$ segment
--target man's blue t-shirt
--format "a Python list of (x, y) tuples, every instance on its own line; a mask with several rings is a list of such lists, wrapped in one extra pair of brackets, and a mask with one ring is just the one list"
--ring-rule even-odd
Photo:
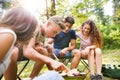
[(76, 39), (76, 34), (74, 30), (71, 30), (67, 33), (65, 33), (62, 31), (53, 38), (55, 40), (54, 43), (54, 48), (61, 49), (62, 49), (69, 46), (70, 40), (72, 39)]

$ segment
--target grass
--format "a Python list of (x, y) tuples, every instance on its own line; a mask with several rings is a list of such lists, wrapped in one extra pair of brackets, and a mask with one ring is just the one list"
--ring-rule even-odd
[[(120, 64), (120, 50), (103, 50), (103, 64), (108, 64), (115, 65), (113, 64), (117, 65)], [(105, 77), (105, 79), (103, 80), (115, 80), (117, 79), (113, 79), (111, 78)]]
[[(119, 64), (120, 60), (120, 50), (103, 50), (103, 55), (102, 53), (103, 60), (103, 64)], [(30, 74), (32, 70), (33, 65), (34, 67), (34, 62), (32, 61), (30, 61), (28, 65), (25, 69), (20, 76), (23, 78), (29, 77)], [(19, 63), (18, 64), (18, 70), (22, 69), (20, 68), (26, 63), (24, 61)], [(40, 73), (39, 74), (39, 75), (47, 71), (48, 70), (46, 66), (44, 66), (44, 67)], [(116, 80), (111, 78), (105, 77), (104, 77), (104, 80)], [(89, 80), (89, 76), (88, 75), (88, 79), (85, 80)], [(69, 67), (69, 66), (70, 65), (66, 66)], [(3, 78), (2, 80), (4, 80)]]
[[(120, 62), (120, 50), (104, 50), (103, 53), (103, 64), (117, 64)], [(114, 62), (115, 63), (113, 63), (113, 62)]]

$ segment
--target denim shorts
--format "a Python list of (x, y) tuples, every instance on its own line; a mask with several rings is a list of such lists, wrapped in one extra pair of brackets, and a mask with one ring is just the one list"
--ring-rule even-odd
[[(60, 53), (61, 49), (54, 49), (54, 52), (57, 57), (60, 57), (59, 51)], [(66, 52), (68, 53), (62, 58), (68, 58), (72, 56), (70, 51)]]

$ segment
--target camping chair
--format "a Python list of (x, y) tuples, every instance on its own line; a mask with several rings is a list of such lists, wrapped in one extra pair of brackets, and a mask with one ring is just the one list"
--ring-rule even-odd
[(17, 71), (17, 76), (15, 76), (19, 79), (17, 80), (21, 80), (20, 76), (23, 71), (27, 66), (29, 62), (29, 59), (23, 56), (23, 48), (22, 50), (23, 46), (24, 45), (19, 44), (15, 45), (17, 46), (19, 50), (18, 61), (17, 59), (18, 63), (22, 61), (26, 62), (25, 63), (22, 68), (21, 67), (18, 73)]
[[(85, 72), (86, 72), (86, 76), (84, 76), (83, 80), (85, 79), (90, 71), (89, 70), (88, 60), (83, 58), (81, 58), (80, 61), (83, 66), (82, 70), (80, 71)], [(78, 50), (80, 46), (80, 42), (79, 39), (77, 39), (77, 43), (76, 47)]]
[(52, 58), (65, 64), (66, 66), (70, 61), (71, 63), (72, 57), (63, 58), (65, 57), (61, 58), (58, 58), (55, 54), (54, 52)]
[(21, 80), (20, 76), (21, 74), (27, 66), (30, 60), (27, 58), (23, 56), (19, 59), (18, 58), (18, 62), (23, 61), (25, 61), (25, 64), (24, 65), (17, 74), (17, 76), (18, 80)]
[(86, 73), (86, 74), (83, 79), (84, 80), (86, 78), (90, 71), (89, 69), (88, 60), (86, 59), (81, 58), (80, 62), (82, 63), (83, 67), (81, 71)]
[(87, 59), (82, 59), (80, 60), (81, 62), (84, 66), (83, 71), (85, 71), (85, 69), (89, 70), (89, 66), (86, 60)]
[(69, 65), (67, 64), (71, 62), (73, 57), (69, 57), (67, 58), (59, 58), (59, 61), (65, 64), (65, 65)]
[[(17, 76), (18, 80), (21, 80), (20, 76), (24, 69), (25, 69), (29, 62), (29, 59), (25, 57), (20, 58), (22, 59), (18, 59), (18, 61), (26, 61), (26, 62), (23, 67), (18, 73)], [(0, 76), (0, 80), (1, 80), (3, 76), (4, 75)]]

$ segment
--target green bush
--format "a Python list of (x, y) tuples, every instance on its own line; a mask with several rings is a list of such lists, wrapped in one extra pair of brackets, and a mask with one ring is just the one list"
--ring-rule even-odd
[(104, 43), (104, 47), (102, 48), (107, 49), (119, 49), (120, 47), (120, 41), (119, 43), (120, 39), (120, 24), (115, 24), (115, 25), (101, 26), (100, 29), (102, 33)]

